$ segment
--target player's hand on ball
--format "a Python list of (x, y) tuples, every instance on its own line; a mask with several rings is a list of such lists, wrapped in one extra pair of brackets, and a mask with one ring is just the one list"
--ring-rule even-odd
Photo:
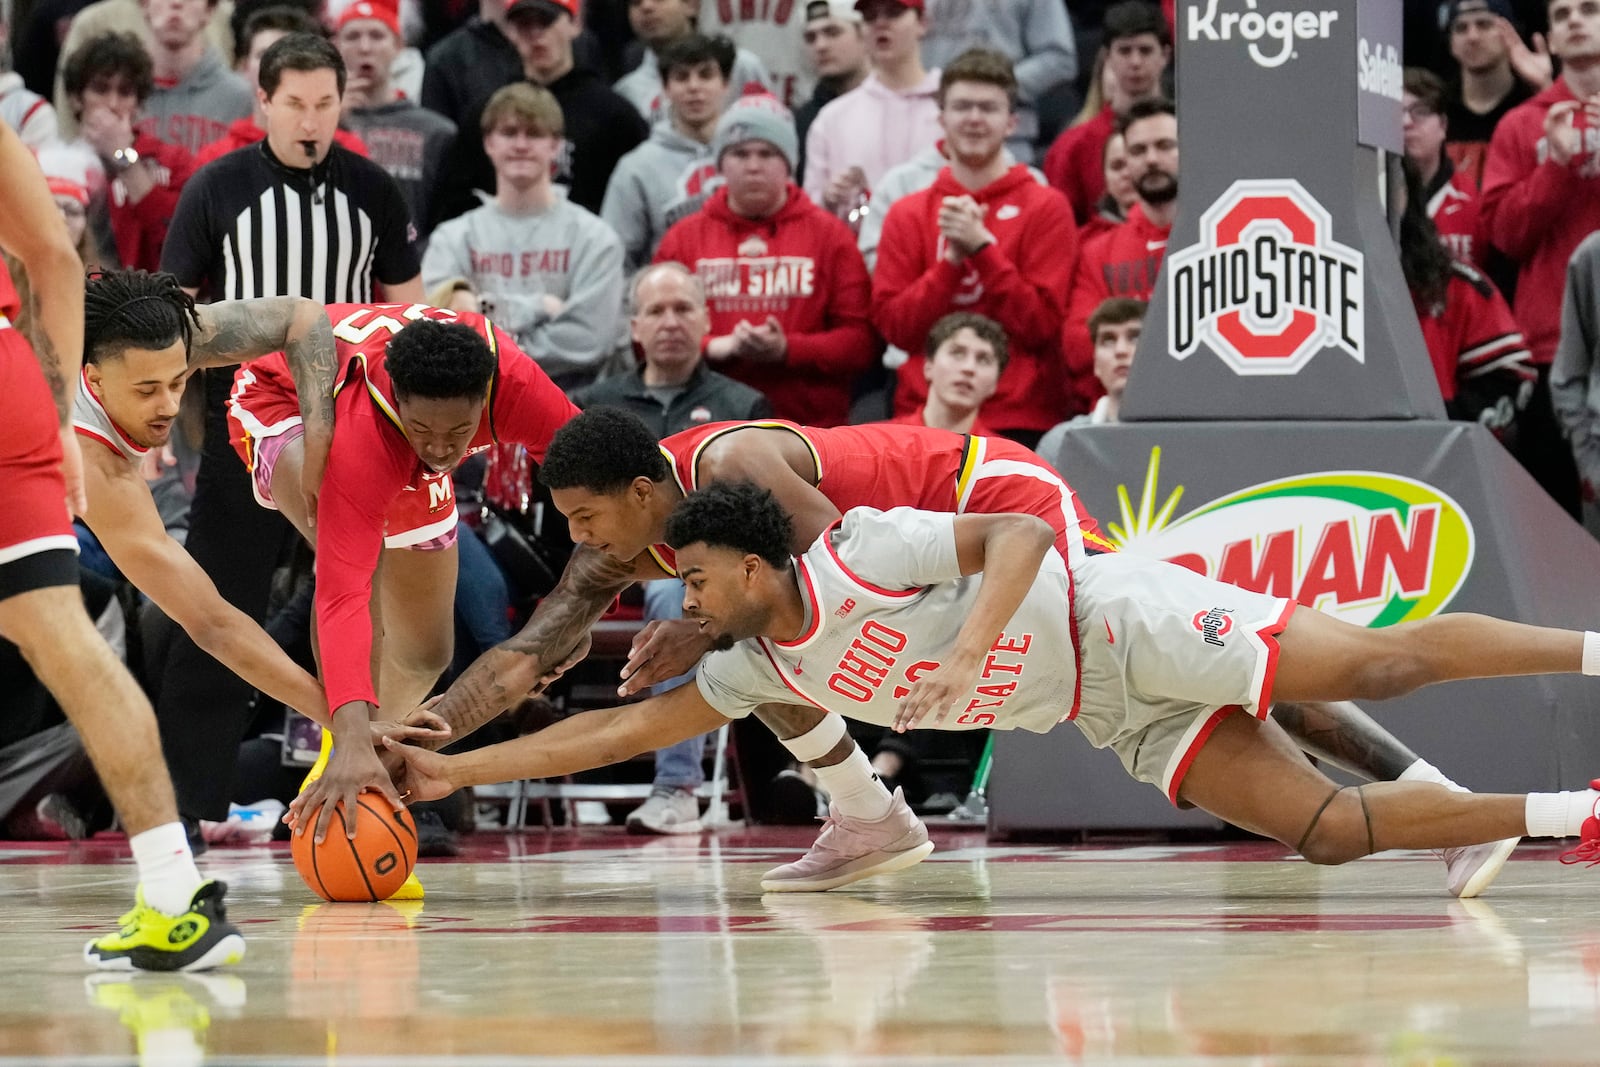
[[(347, 812), (353, 812), (360, 794), (364, 789), (379, 792), (397, 810), (405, 806), (398, 792), (371, 745), (353, 743), (335, 746), (322, 776), (312, 782), (291, 802), (285, 819), (299, 836), (311, 827), (318, 843), (325, 839), (336, 808), (341, 807)], [(348, 836), (355, 837), (356, 820), (348, 817), (345, 821)]]
[(968, 700), (978, 681), (980, 662), (952, 659), (916, 679), (908, 689), (896, 690), (897, 697), (903, 694), (893, 729), (901, 733), (915, 728), (932, 716), (928, 725), (938, 727), (958, 705)]
[(622, 683), (618, 689), (618, 696), (632, 696), (659, 682), (676, 677), (691, 669), (712, 646), (700, 623), (693, 620), (652, 620), (635, 636), (628, 659), (621, 671)]
[(449, 777), (450, 757), (425, 749), (400, 743), (390, 738), (385, 738), (384, 743), (387, 750), (402, 757), (405, 765), (398, 779), (401, 792), (409, 803), (439, 799), (453, 793), (458, 787)]

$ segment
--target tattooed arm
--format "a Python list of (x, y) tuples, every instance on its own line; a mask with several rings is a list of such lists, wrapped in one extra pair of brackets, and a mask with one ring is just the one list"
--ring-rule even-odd
[(80, 452), (71, 425), (71, 413), (82, 357), (83, 335), (84, 269), (35, 159), (8, 125), (0, 124), (0, 244), (24, 264), (37, 305), (34, 311), (37, 328), (30, 340), (51, 392), (60, 425), (63, 450), (62, 471), (67, 483), (68, 504), (76, 514), (86, 507)]
[(528, 695), (540, 682), (574, 652), (616, 596), (636, 579), (665, 577), (647, 554), (636, 561), (621, 561), (586, 546), (577, 547), (556, 587), (539, 605), (522, 631), (479, 657), (448, 690), (433, 709), (452, 729), (451, 741), (464, 737)]
[(333, 380), (337, 370), (337, 348), (323, 305), (303, 298), (278, 297), (217, 303), (197, 308), (199, 326), (190, 349), (190, 369), (237, 364), (282, 350), (295, 383), (305, 433), (302, 481), (311, 520), (315, 521), (316, 497), (333, 437)]

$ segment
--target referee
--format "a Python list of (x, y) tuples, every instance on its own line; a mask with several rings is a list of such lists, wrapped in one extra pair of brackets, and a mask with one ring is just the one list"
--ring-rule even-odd
[[(423, 298), (416, 233), (400, 188), (382, 167), (334, 143), (347, 74), (338, 51), (321, 36), (303, 33), (286, 35), (260, 58), (258, 98), (265, 116), (266, 139), (221, 157), (197, 171), (183, 190), (160, 261), (189, 292), (214, 300), (296, 295), (324, 302), (421, 302)], [(187, 548), (227, 600), (257, 621), (265, 615), (274, 570), (294, 544), (295, 532), (281, 516), (255, 504), (246, 470), (230, 446), (224, 411), (234, 372), (229, 368), (207, 372), (204, 384), (204, 443), (191, 509)], [(151, 671), (159, 725), (185, 825), (198, 839), (198, 821), (226, 819), (240, 742), (252, 716), (250, 687), (204, 653), (181, 630), (174, 633), (167, 659)]]

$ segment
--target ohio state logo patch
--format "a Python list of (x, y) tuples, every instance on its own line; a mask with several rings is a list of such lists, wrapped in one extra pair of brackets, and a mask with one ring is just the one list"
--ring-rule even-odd
[(1364, 260), (1357, 250), (1333, 240), (1331, 215), (1296, 181), (1289, 179), (1249, 179), (1237, 181), (1201, 216), (1199, 242), (1169, 255), (1168, 329), (1174, 358), (1184, 360), (1203, 345), (1213, 351), (1238, 375), (1293, 375), (1325, 348), (1338, 348), (1359, 362), (1364, 362)]
[(1205, 642), (1222, 648), (1226, 643), (1222, 640), (1233, 628), (1232, 609), (1224, 609), (1219, 607), (1199, 612), (1192, 618), (1192, 625), (1202, 635)]

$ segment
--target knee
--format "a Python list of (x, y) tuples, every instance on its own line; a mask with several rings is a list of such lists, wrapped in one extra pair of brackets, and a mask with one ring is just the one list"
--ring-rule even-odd
[(1367, 816), (1357, 788), (1346, 787), (1341, 790), (1316, 819), (1300, 843), (1298, 850), (1307, 862), (1317, 865), (1339, 865), (1367, 856), (1371, 852)]
[(1432, 681), (1429, 660), (1415, 648), (1415, 643), (1405, 639), (1393, 640), (1401, 635), (1390, 635), (1391, 641), (1379, 644), (1375, 651), (1357, 672), (1356, 687), (1361, 699), (1387, 699), (1402, 696), (1417, 690)]
[(757, 717), (781, 740), (787, 741), (808, 733), (819, 725), (827, 714), (819, 709), (797, 705), (760, 705), (756, 710)]
[(451, 666), (454, 654), (453, 634), (446, 633), (413, 648), (408, 658), (407, 667), (417, 675), (436, 678)]

